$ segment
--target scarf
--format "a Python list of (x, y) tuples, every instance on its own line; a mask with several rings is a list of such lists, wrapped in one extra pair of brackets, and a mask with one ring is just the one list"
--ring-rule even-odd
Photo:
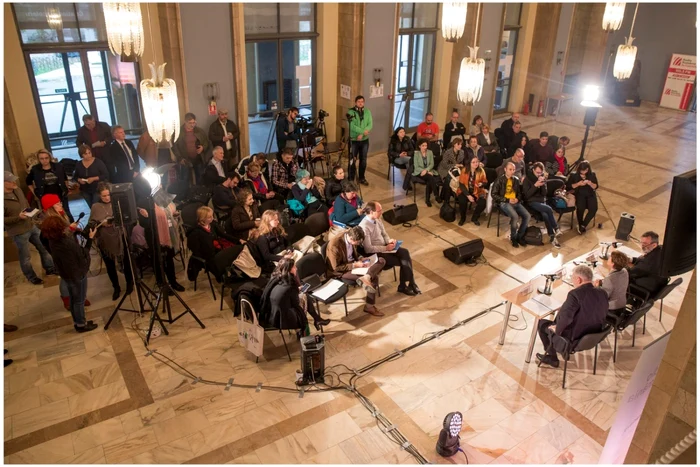
[[(310, 189), (309, 188), (309, 193), (307, 193), (305, 202), (308, 205), (318, 201), (318, 200), (312, 193)], [(296, 184), (298, 185), (300, 189), (305, 190), (307, 189), (305, 184), (304, 185), (301, 181)]]
[(561, 159), (555, 154), (554, 156), (556, 161), (557, 161), (559, 168), (559, 172), (563, 173), (561, 174), (566, 174), (566, 170), (565, 163), (566, 159), (567, 158), (563, 157)]
[(162, 246), (172, 247), (172, 244), (170, 236), (168, 219), (166, 213), (165, 209), (161, 207), (156, 205), (155, 208), (155, 213), (158, 233), (158, 237)]
[[(113, 224), (109, 225), (106, 224), (98, 229), (96, 237), (98, 247), (104, 255), (112, 259), (120, 258), (123, 254), (123, 243), (121, 237), (121, 228)], [(91, 217), (98, 222), (100, 222), (109, 217), (113, 217), (113, 209), (111, 204), (97, 202), (92, 207)]]
[(255, 188), (256, 192), (260, 193), (261, 194), (267, 194), (268, 190), (267, 185), (263, 182), (261, 174), (256, 177), (257, 178), (253, 178), (249, 177)]

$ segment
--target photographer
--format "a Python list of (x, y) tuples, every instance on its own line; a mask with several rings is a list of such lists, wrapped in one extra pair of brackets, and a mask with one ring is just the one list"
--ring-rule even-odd
[(373, 125), (371, 112), (365, 108), (365, 101), (363, 96), (359, 95), (355, 99), (355, 106), (348, 111), (347, 115), (350, 125), (351, 157), (349, 161), (348, 174), (348, 180), (354, 181), (356, 172), (355, 162), (359, 157), (359, 183), (365, 185), (369, 185), (365, 177), (365, 173), (369, 146), (369, 141), (368, 136), (372, 129)]
[(278, 153), (280, 153), (286, 148), (297, 149), (297, 134), (295, 121), (299, 113), (299, 109), (296, 107), (291, 107), (285, 117), (286, 118), (279, 118), (284, 114), (278, 115), (276, 126), (276, 134), (278, 149)]

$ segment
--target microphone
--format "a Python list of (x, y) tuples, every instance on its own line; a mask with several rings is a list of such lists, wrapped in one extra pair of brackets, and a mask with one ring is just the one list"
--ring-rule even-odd
[(619, 246), (623, 245), (623, 242), (618, 242), (614, 241), (612, 242), (600, 242), (600, 245), (607, 246), (611, 246), (615, 248), (619, 247)]
[(81, 212), (76, 222), (78, 222), (83, 218), (85, 217), (85, 213), (83, 212)]
[(616, 248), (624, 244), (621, 242), (612, 241), (614, 242), (600, 242), (601, 247), (601, 251), (599, 255), (600, 259), (608, 259), (608, 254), (610, 246), (611, 247)]

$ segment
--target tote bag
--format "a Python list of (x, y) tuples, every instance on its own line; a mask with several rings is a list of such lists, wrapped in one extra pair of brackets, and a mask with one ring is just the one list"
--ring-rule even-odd
[[(263, 352), (264, 332), (264, 328), (259, 325), (257, 316), (250, 302), (245, 297), (241, 297), (240, 304), (241, 312), (237, 319), (238, 339), (242, 347), (249, 351), (257, 357), (262, 356)], [(252, 321), (247, 320), (251, 317)]]

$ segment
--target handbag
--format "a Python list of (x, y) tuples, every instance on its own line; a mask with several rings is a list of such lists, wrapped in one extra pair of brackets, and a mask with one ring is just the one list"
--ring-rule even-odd
[(575, 207), (576, 205), (576, 199), (574, 193), (570, 192), (569, 191), (566, 195), (566, 201), (567, 207)]
[[(453, 168), (448, 171), (448, 175), (450, 176), (450, 180), (449, 185), (453, 193), (456, 195), (459, 188), (459, 176), (460, 172), (458, 168)], [(458, 175), (456, 175), (452, 172), (456, 171)]]
[(241, 252), (232, 264), (237, 267), (248, 276), (254, 279), (260, 277), (261, 272), (261, 268), (257, 264), (251, 253), (249, 248), (247, 244), (246, 244)]
[[(252, 353), (257, 357), (261, 357), (263, 353), (264, 333), (264, 328), (260, 326), (255, 312), (251, 304), (245, 297), (241, 297), (240, 304), (241, 312), (237, 319), (237, 327), (239, 343), (244, 348)], [(250, 321), (245, 318), (251, 317)]]

